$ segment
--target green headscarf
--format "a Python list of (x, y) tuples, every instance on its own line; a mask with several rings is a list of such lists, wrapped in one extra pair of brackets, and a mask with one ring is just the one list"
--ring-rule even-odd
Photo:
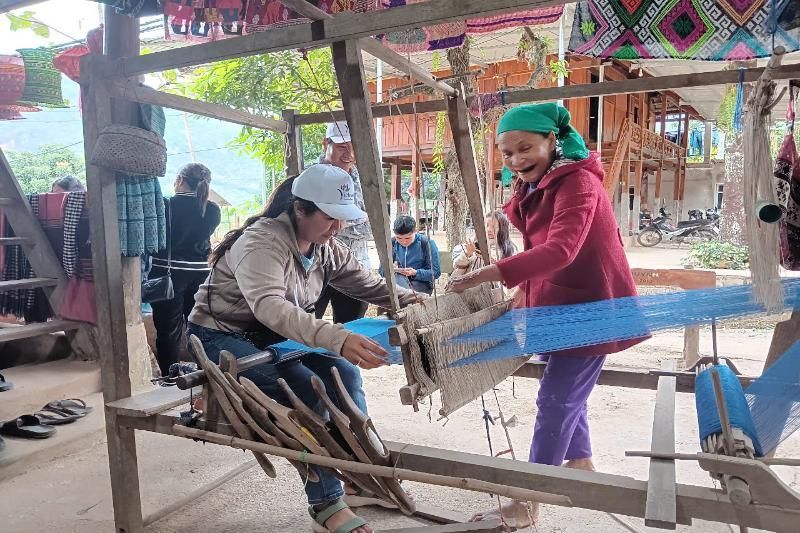
[(589, 156), (589, 152), (581, 136), (570, 124), (570, 114), (566, 108), (555, 103), (544, 103), (542, 104), (529, 104), (512, 108), (503, 115), (499, 122), (497, 131), (497, 135), (509, 131), (525, 131), (545, 134), (554, 133), (559, 143), (564, 157), (569, 159), (580, 160), (585, 159)]

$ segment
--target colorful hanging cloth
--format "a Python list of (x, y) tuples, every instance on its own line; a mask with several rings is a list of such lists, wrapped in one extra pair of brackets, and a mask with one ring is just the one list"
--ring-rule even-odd
[(45, 107), (66, 107), (61, 93), (61, 73), (52, 65), (55, 54), (53, 50), (45, 48), (25, 48), (17, 50), (22, 57), (25, 69), (25, 87), (20, 102)]
[(59, 71), (64, 74), (72, 80), (78, 82), (80, 78), (80, 61), (81, 57), (90, 53), (90, 49), (87, 45), (81, 44), (69, 48), (58, 53), (53, 59), (53, 66)]
[(25, 88), (25, 71), (24, 64), (21, 57), (9, 55), (0, 55), (0, 104), (12, 105), (17, 103), (22, 96)]
[[(469, 34), (482, 34), (515, 27), (539, 25), (553, 23), (561, 17), (564, 6), (555, 6), (542, 9), (525, 10), (493, 16), (433, 25), (422, 28), (389, 33), (377, 37), (388, 47), (400, 53), (413, 53), (451, 48), (461, 46)], [(308, 23), (309, 19), (299, 15), (284, 5), (278, 0), (249, 0), (245, 15), (245, 33), (254, 33), (278, 27)], [(317, 7), (328, 14), (335, 15), (344, 11), (364, 12), (391, 8), (424, 2), (429, 0), (318, 0)], [(192, 0), (169, 0), (171, 1), (186, 2)]]
[(577, 3), (569, 45), (569, 51), (586, 56), (627, 60), (649, 59), (741, 60), (770, 56), (772, 48), (781, 45), (789, 52), (800, 50), (800, 29), (791, 27), (792, 21), (784, 20), (779, 12), (776, 24), (770, 29), (766, 23), (773, 11), (792, 9), (793, 2), (774, 0), (590, 0)]
[[(540, 25), (553, 23), (561, 17), (563, 10), (563, 6), (554, 6), (548, 8), (527, 10), (488, 17), (472, 19), (433, 25), (422, 28), (393, 32), (379, 37), (386, 46), (400, 53), (413, 53), (446, 49), (463, 45), (467, 35), (487, 33), (515, 27)], [(424, 2), (428, 0), (381, 0), (384, 9)]]
[(784, 217), (779, 222), (780, 226), (781, 262), (782, 266), (789, 270), (800, 270), (800, 158), (798, 154), (794, 137), (795, 109), (799, 87), (793, 83), (790, 86), (790, 95), (786, 118), (787, 131), (777, 157), (774, 174), (778, 201), (784, 213)]

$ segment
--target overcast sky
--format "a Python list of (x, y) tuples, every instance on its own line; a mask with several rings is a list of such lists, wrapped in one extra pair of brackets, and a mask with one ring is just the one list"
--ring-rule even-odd
[(84, 39), (87, 32), (97, 26), (101, 22), (102, 4), (87, 0), (51, 0), (12, 12), (20, 14), (25, 11), (31, 11), (35, 13), (35, 18), (51, 27), (49, 38), (43, 38), (36, 35), (30, 30), (9, 31), (9, 21), (5, 14), (0, 16), (0, 54), (7, 54), (12, 53), (19, 48), (43, 46), (63, 43), (75, 39)]

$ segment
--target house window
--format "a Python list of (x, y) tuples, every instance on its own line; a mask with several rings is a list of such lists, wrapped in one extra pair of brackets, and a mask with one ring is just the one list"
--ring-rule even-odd
[(716, 198), (715, 207), (718, 209), (722, 209), (723, 205), (724, 193), (724, 184), (717, 184), (716, 189)]

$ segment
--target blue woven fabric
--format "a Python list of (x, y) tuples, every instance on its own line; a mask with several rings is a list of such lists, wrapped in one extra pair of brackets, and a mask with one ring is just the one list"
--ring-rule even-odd
[[(402, 364), (402, 356), (399, 347), (389, 345), (388, 333), (388, 329), (396, 324), (394, 320), (371, 318), (362, 318), (342, 325), (347, 329), (347, 330), (364, 336), (370, 338), (379, 344), (390, 353), (388, 359), (391, 364)], [(311, 348), (292, 340), (288, 340), (274, 345), (271, 347), (277, 350), (280, 358), (285, 358), (288, 354), (300, 351), (307, 353), (329, 354), (327, 350), (320, 348)]]

